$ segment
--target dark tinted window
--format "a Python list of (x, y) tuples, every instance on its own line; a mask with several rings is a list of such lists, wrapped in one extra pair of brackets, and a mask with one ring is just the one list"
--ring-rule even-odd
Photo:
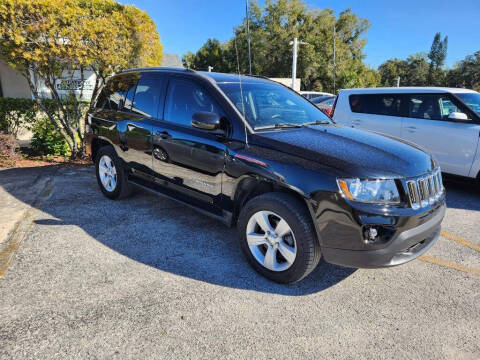
[(441, 97), (440, 95), (418, 94), (413, 94), (408, 96), (408, 116), (412, 118), (428, 119), (437, 120), (441, 120), (442, 118), (440, 111), (439, 102)]
[(148, 117), (156, 117), (159, 112), (159, 105), (163, 99), (162, 86), (163, 82), (160, 78), (158, 79), (140, 79), (136, 87), (135, 94), (133, 100), (132, 112)]
[(165, 112), (165, 120), (179, 124), (190, 126), (192, 117), (197, 112), (212, 112), (220, 114), (218, 107), (214, 103), (210, 96), (199, 86), (192, 82), (186, 80), (174, 79), (169, 82)]
[(96, 106), (98, 108), (102, 108), (121, 111), (128, 111), (131, 105), (128, 100), (126, 104), (126, 95), (131, 94), (135, 87), (137, 79), (136, 80), (136, 75), (122, 75), (114, 78), (107, 82), (98, 99)]
[(124, 97), (124, 92), (120, 90), (119, 85), (120, 87), (120, 83), (119, 79), (112, 79), (114, 80), (108, 82), (106, 86), (108, 94), (108, 107), (112, 110), (119, 110), (123, 107)]
[(352, 112), (390, 116), (403, 116), (402, 105), (402, 96), (397, 94), (364, 94), (360, 95), (350, 95), (349, 99), (351, 110)]
[(132, 106), (133, 98), (138, 79), (139, 76), (140, 75), (137, 74), (133, 75), (124, 77), (126, 78), (122, 81), (121, 86), (122, 92), (124, 95), (124, 106), (123, 110), (126, 111), (130, 111)]

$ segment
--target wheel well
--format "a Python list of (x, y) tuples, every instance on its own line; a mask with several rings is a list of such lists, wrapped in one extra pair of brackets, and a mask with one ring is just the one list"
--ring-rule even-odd
[(103, 139), (97, 138), (96, 138), (92, 140), (91, 147), (91, 157), (92, 161), (95, 161), (96, 157), (97, 154), (100, 149), (105, 146), (111, 146), (111, 144), (107, 141)]
[(234, 209), (232, 225), (235, 225), (238, 219), (239, 214), (244, 205), (250, 200), (258, 196), (266, 193), (275, 192), (287, 193), (292, 195), (299, 199), (305, 205), (305, 199), (297, 192), (275, 183), (269, 181), (253, 178), (248, 178), (241, 181), (237, 188), (236, 195), (235, 193)]

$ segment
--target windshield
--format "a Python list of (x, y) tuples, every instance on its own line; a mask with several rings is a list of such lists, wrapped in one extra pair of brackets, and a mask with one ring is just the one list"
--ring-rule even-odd
[(472, 110), (479, 116), (480, 116), (480, 94), (478, 93), (456, 93), (458, 94), (454, 94), (459, 98)]
[(283, 86), (272, 83), (242, 83), (242, 92), (239, 83), (220, 83), (219, 86), (229, 98), (241, 113), (243, 113), (241, 95), (243, 93), (243, 102), (246, 119), (254, 129), (288, 126), (298, 126), (306, 124), (321, 123), (326, 123), (331, 124), (332, 122), (322, 111), (301, 96), (288, 89)]

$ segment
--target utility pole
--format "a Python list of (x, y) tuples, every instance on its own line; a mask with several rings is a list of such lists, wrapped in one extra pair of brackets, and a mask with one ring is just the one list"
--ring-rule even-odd
[(250, 0), (245, 0), (246, 11), (247, 29), (247, 40), (248, 46), (249, 64), (249, 74), (252, 75), (252, 71), (251, 52), (251, 42), (250, 38), (249, 21), (249, 16), (248, 1)]
[(333, 92), (335, 95), (336, 91), (336, 25), (334, 25), (333, 34), (333, 88), (334, 90)]
[(298, 42), (297, 38), (294, 38), (293, 43), (293, 51), (292, 70), (292, 79), (291, 88), (295, 90), (296, 71), (297, 63), (297, 52)]
[(288, 44), (293, 45), (293, 51), (292, 70), (292, 80), (291, 87), (294, 91), (295, 89), (296, 72), (297, 64), (297, 60), (298, 46), (299, 44), (304, 45), (308, 45), (309, 43), (301, 41), (298, 41), (298, 38), (295, 38)]

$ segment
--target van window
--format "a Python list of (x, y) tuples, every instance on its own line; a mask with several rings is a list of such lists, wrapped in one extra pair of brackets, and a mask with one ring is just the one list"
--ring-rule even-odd
[(169, 82), (165, 112), (165, 120), (182, 125), (190, 126), (192, 117), (197, 112), (212, 112), (220, 114), (219, 110), (209, 95), (201, 87), (194, 83), (187, 80), (179, 79), (174, 79)]
[(402, 96), (398, 94), (359, 94), (357, 95), (350, 95), (349, 99), (351, 111), (355, 113), (361, 113), (391, 116), (403, 116), (402, 105)]
[(442, 120), (442, 116), (440, 112), (439, 102), (441, 97), (440, 95), (420, 94), (413, 94), (408, 96), (408, 110), (410, 118), (414, 118), (436, 120)]
[(151, 117), (156, 118), (161, 111), (159, 113), (159, 106), (162, 102), (163, 96), (162, 85), (163, 87), (163, 80), (159, 78), (155, 79), (147, 79), (143, 78), (138, 81), (133, 99), (133, 104), (131, 111), (140, 115), (147, 117)]

